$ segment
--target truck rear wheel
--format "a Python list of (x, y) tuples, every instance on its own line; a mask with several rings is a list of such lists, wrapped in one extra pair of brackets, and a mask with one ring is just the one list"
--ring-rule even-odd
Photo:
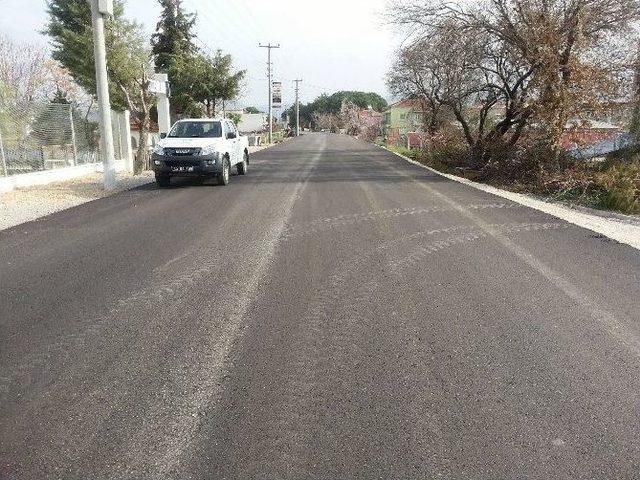
[(246, 175), (248, 170), (249, 162), (249, 156), (247, 152), (245, 151), (243, 155), (243, 160), (241, 163), (237, 164), (237, 171), (239, 175)]

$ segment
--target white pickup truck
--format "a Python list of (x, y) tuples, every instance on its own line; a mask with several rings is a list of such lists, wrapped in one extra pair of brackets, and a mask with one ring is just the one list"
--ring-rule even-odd
[(219, 185), (228, 185), (231, 167), (236, 166), (238, 175), (246, 175), (249, 164), (248, 139), (244, 136), (240, 136), (234, 123), (227, 119), (186, 119), (175, 122), (168, 135), (164, 135), (153, 151), (151, 161), (158, 187), (169, 187), (171, 177), (216, 177)]

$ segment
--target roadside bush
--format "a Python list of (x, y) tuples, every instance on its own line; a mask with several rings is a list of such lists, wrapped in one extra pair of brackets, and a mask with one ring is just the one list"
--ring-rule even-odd
[(420, 161), (423, 156), (423, 151), (416, 149), (411, 149), (404, 147), (388, 146), (389, 149), (394, 152), (409, 158), (413, 160)]
[(640, 213), (640, 161), (637, 160), (629, 164), (621, 163), (614, 165), (602, 172), (595, 175), (595, 182), (602, 190), (600, 201), (601, 207), (629, 213)]
[(598, 163), (590, 162), (577, 162), (569, 168), (550, 174), (546, 174), (540, 181), (540, 193), (551, 195), (555, 199), (572, 201), (596, 208), (615, 210), (625, 213), (640, 213), (640, 159), (625, 161), (616, 159)]
[(497, 145), (492, 148), (490, 160), (481, 170), (472, 169), (468, 147), (456, 131), (438, 133), (431, 137), (424, 150), (412, 150), (402, 147), (388, 147), (394, 151), (445, 173), (451, 173), (524, 193), (534, 193), (550, 197), (557, 200), (565, 200), (596, 208), (615, 210), (625, 213), (640, 213), (640, 153), (629, 151), (624, 155), (618, 154), (603, 162), (578, 161), (566, 155), (555, 156), (552, 164), (548, 160), (553, 154), (533, 138), (524, 138), (517, 148)]
[(470, 168), (470, 160), (469, 149), (460, 132), (455, 130), (442, 130), (431, 136), (426, 150), (427, 160), (431, 166), (437, 169), (444, 169), (445, 171), (462, 173)]
[(564, 153), (557, 154), (551, 151), (539, 132), (529, 129), (520, 139), (516, 145), (510, 145), (498, 142), (489, 148), (490, 160), (482, 171), (484, 180), (490, 181), (495, 183), (511, 185), (522, 185), (525, 189), (539, 185), (541, 179), (546, 180), (548, 176), (554, 173), (561, 172), (573, 166), (575, 160)]

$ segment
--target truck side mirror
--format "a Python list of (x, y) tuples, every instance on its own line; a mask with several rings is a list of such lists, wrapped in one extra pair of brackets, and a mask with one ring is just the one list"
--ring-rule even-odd
[(160, 133), (160, 139), (165, 139), (167, 137), (167, 133), (162, 132), (164, 133)]

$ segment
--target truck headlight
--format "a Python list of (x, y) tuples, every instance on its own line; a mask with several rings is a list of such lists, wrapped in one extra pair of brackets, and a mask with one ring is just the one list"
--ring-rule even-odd
[(208, 145), (210, 146), (206, 146), (201, 149), (200, 155), (205, 156), (213, 156), (217, 160), (219, 157), (219, 152), (216, 151), (216, 146), (214, 145)]
[(159, 144), (155, 146), (153, 150), (153, 154), (162, 155), (164, 155), (164, 147), (161, 145)]

